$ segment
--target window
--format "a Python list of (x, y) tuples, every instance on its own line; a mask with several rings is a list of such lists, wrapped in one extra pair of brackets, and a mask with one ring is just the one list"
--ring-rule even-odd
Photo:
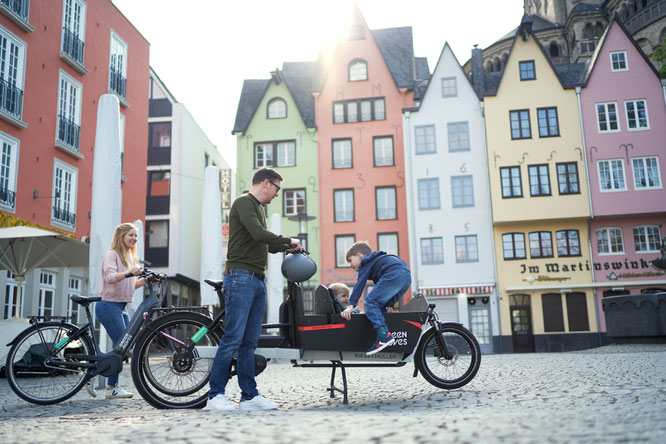
[(624, 252), (622, 230), (619, 228), (601, 228), (596, 230), (595, 234), (598, 254), (623, 254)]
[(466, 176), (451, 177), (452, 193), (452, 202), (454, 208), (461, 207), (467, 207), (474, 206), (474, 197), (472, 175)]
[(398, 233), (378, 233), (377, 237), (377, 241), (378, 249), (384, 251), (389, 254), (399, 255), (398, 238)]
[(126, 98), (127, 65), (127, 44), (116, 34), (112, 30), (111, 34), (110, 53), (109, 78), (109, 90), (122, 98)]
[(397, 219), (396, 195), (396, 191), (395, 187), (377, 187), (375, 191), (376, 197), (376, 214), (377, 220), (386, 220)]
[(558, 180), (559, 192), (561, 195), (568, 194), (576, 194), (580, 193), (578, 173), (577, 170), (577, 165), (574, 161), (570, 163), (560, 163), (556, 164)]
[(152, 249), (155, 248), (164, 248), (169, 246), (169, 225), (168, 221), (162, 220), (150, 220), (146, 222), (146, 248)]
[(633, 100), (631, 101), (625, 101), (625, 105), (627, 122), (627, 126), (629, 130), (636, 130), (649, 129), (649, 125), (647, 108), (645, 100)]
[(453, 97), (457, 96), (457, 84), (456, 77), (447, 77), (441, 79), (442, 94), (442, 98)]
[(611, 63), (611, 67), (613, 72), (618, 71), (624, 71), (628, 69), (626, 52), (622, 51), (620, 52), (610, 52)]
[(354, 194), (352, 189), (344, 189), (340, 190), (334, 190), (334, 214), (335, 222), (346, 222), (354, 220)]
[(363, 121), (385, 120), (385, 99), (383, 98), (372, 98), (333, 102), (333, 123), (343, 123)]
[(529, 233), (530, 250), (530, 254), (531, 258), (553, 257), (552, 233), (543, 231), (545, 232), (535, 232)]
[(374, 157), (374, 166), (392, 166), (395, 164), (394, 161), (393, 136), (384, 136), (380, 137), (373, 137)]
[[(14, 278), (14, 274), (7, 270), (7, 275), (5, 293), (4, 314), (3, 312), (4, 319), (10, 319), (16, 315), (16, 311), (18, 287), (18, 283)], [(21, 286), (22, 293), (19, 317), (24, 317), (24, 308), (26, 295), (25, 288), (25, 282), (22, 282), (22, 288)]]
[(428, 125), (426, 126), (415, 126), (415, 151), (417, 155), (422, 154), (431, 154), (436, 153), (435, 134), (435, 125)]
[(296, 189), (294, 190), (285, 190), (283, 194), (284, 210), (284, 216), (292, 216), (306, 213), (306, 193), (305, 189)]
[(333, 167), (334, 169), (343, 168), (353, 168), (352, 143), (351, 139), (339, 139), (332, 141), (332, 149)]
[(39, 304), (39, 316), (49, 316), (53, 315), (53, 306), (56, 287), (55, 286), (55, 274), (48, 272), (41, 272), (40, 275)]
[(598, 128), (599, 132), (608, 132), (619, 131), (618, 119), (617, 118), (617, 108), (616, 103), (600, 103), (596, 104), (597, 114)]
[(66, 54), (68, 57), (83, 67), (85, 38), (86, 8), (86, 4), (80, 0), (64, 0), (63, 11), (62, 53)]
[(549, 108), (538, 108), (537, 111), (539, 127), (539, 137), (550, 137), (559, 136), (559, 130), (557, 108), (555, 107), (551, 107)]
[[(170, 171), (163, 171), (148, 171), (148, 197), (165, 196), (170, 196)], [(166, 208), (166, 213), (168, 213), (168, 208)]]
[(558, 293), (548, 293), (542, 295), (542, 300), (544, 327), (544, 332), (557, 332), (564, 331), (564, 323), (562, 301), (562, 296)]
[(68, 304), (67, 315), (70, 320), (74, 323), (78, 323), (79, 304), (74, 303), (71, 299), (71, 296), (81, 296), (81, 284), (82, 280), (79, 278), (69, 278), (68, 293)]
[(18, 151), (19, 142), (3, 133), (0, 133), (0, 146), (1, 150), (0, 155), (0, 208), (14, 210), (16, 201), (17, 168), (18, 160)]
[(267, 119), (286, 118), (287, 116), (287, 106), (286, 101), (280, 98), (274, 98), (268, 102), (267, 109)]
[(550, 183), (549, 179), (548, 164), (542, 165), (532, 165), (528, 166), (528, 170), (530, 185), (530, 192), (531, 196), (546, 196), (551, 195)]
[(522, 197), (522, 189), (520, 167), (504, 167), (500, 168), (500, 172), (502, 188), (502, 197), (505, 198)]
[(470, 262), (478, 262), (478, 256), (477, 235), (465, 235), (463, 236), (455, 236), (456, 260), (457, 263)]
[(419, 210), (425, 210), (440, 209), (439, 178), (430, 178), (428, 179), (418, 179), (417, 184), (418, 192)]
[(502, 236), (503, 246), (503, 256), (505, 260), (516, 259), (526, 259), (525, 237), (523, 233), (509, 233)]
[(644, 158), (632, 158), (635, 186), (636, 189), (646, 189), (661, 188), (661, 183), (660, 174), (657, 157), (648, 157)]
[(536, 79), (535, 70), (535, 64), (533, 60), (529, 61), (523, 61), (519, 62), (520, 74), (520, 81), (528, 80), (532, 80)]
[(20, 120), (22, 116), (22, 112), (26, 48), (25, 43), (17, 38), (3, 27), (0, 26), (0, 65), (3, 69), (0, 69), (0, 111), (8, 114), (14, 118)]
[(624, 169), (622, 159), (611, 160), (599, 161), (598, 164), (600, 184), (601, 191), (621, 191), (626, 190), (624, 175)]
[(54, 170), (52, 211), (51, 222), (56, 225), (65, 227), (71, 230), (75, 229), (76, 214), (77, 176), (77, 170), (71, 166), (67, 165), (56, 159), (54, 162)]
[(645, 225), (647, 226), (638, 226), (633, 228), (633, 233), (635, 248), (636, 252), (659, 252), (661, 246), (660, 243), (661, 236), (659, 227), (657, 226)]
[(151, 148), (167, 148), (171, 147), (171, 122), (159, 122), (157, 123), (149, 123), (150, 131), (150, 139), (149, 144)]
[(367, 62), (361, 59), (357, 59), (351, 61), (348, 66), (348, 81), (359, 81), (368, 80), (368, 75)]
[(578, 230), (562, 230), (556, 232), (556, 242), (559, 257), (581, 256), (579, 236)]
[(586, 294), (581, 292), (574, 292), (572, 293), (566, 294), (566, 298), (569, 332), (577, 331), (589, 331), (588, 311), (587, 307)]
[(422, 238), (420, 242), (421, 244), (421, 260), (423, 265), (436, 264), (444, 264), (443, 247), (443, 241), (441, 237), (435, 237), (433, 238)]
[(58, 124), (56, 141), (68, 148), (79, 153), (79, 147), (81, 116), (81, 104), (82, 86), (71, 77), (61, 70), (59, 80), (58, 115)]
[(336, 267), (341, 268), (347, 268), (351, 265), (347, 262), (346, 257), (347, 250), (355, 243), (355, 235), (336, 235), (335, 238)]
[(514, 111), (510, 111), (511, 139), (522, 139), (531, 138), (531, 132), (530, 123), (529, 110), (518, 110)]
[(277, 142), (264, 142), (256, 143), (254, 155), (255, 161), (255, 168), (270, 167), (282, 167), (295, 166), (295, 141), (281, 141)]
[(448, 123), (448, 134), (449, 150), (450, 152), (463, 151), (469, 151), (470, 149), (468, 122), (455, 122), (453, 123)]

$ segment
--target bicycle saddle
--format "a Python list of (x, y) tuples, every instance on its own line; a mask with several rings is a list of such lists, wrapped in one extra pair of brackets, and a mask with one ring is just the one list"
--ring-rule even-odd
[(102, 299), (101, 296), (92, 296), (88, 297), (75, 295), (71, 295), (70, 298), (73, 302), (77, 303), (83, 306), (86, 306), (91, 303), (94, 302), (100, 301)]
[(223, 280), (217, 280), (205, 279), (204, 282), (210, 285), (216, 289), (217, 290), (221, 289), (223, 285)]

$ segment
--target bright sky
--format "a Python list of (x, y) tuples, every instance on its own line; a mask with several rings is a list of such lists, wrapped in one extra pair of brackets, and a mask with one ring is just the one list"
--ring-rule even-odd
[[(231, 136), (243, 79), (269, 78), (270, 71), (281, 67), (284, 61), (315, 61), (320, 46), (329, 45), (343, 27), (352, 10), (353, 0), (128, 0), (112, 0), (118, 8), (150, 43), (150, 64), (179, 102), (185, 105), (212, 142), (216, 145), (227, 162), (235, 169), (235, 136)], [(371, 30), (412, 25), (415, 55), (428, 58), (430, 69), (434, 69), (443, 46), (447, 40), (462, 65), (468, 60), (474, 43), (483, 49), (519, 25), (523, 12), (523, 0), (356, 0)]]

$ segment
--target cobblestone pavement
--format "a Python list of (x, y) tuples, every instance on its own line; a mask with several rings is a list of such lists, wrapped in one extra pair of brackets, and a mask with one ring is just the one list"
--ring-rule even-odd
[[(257, 378), (264, 396), (281, 404), (278, 411), (221, 413), (198, 410), (175, 411), (154, 409), (135, 393), (127, 365), (121, 376), (121, 384), (136, 394), (131, 400), (92, 399), (84, 390), (71, 399), (55, 406), (37, 406), (22, 401), (11, 392), (5, 379), (0, 379), (0, 443), (81, 442), (164, 442), (259, 442), (282, 443), (306, 441), (320, 442), (427, 443), (443, 442), (562, 443), (666, 442), (666, 345), (614, 345), (586, 351), (565, 353), (484, 356), (478, 376), (465, 387), (451, 391), (439, 390), (420, 377), (412, 378), (413, 365), (391, 369), (349, 368), (350, 403), (345, 407), (339, 394), (332, 400), (325, 389), (330, 378), (330, 369), (292, 368), (290, 364), (270, 364), (265, 372)], [(239, 397), (235, 378), (228, 387), (231, 397)]]

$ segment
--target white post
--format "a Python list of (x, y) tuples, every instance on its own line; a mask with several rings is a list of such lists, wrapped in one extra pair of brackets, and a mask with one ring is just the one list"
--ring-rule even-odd
[[(276, 254), (269, 254), (268, 258), (267, 281), (267, 323), (275, 323), (279, 322), (279, 307), (283, 300), (283, 277), (281, 273), (283, 254), (279, 253)], [(270, 221), (270, 231), (276, 234), (281, 234), (281, 216), (278, 214), (272, 214)]]
[(205, 283), (203, 279), (222, 279), (223, 275), (222, 264), (222, 220), (220, 190), (220, 170), (214, 166), (207, 166), (205, 170), (201, 214), (201, 254), (200, 277), (200, 289), (201, 305), (219, 306), (219, 299), (213, 287)]
[[(145, 238), (143, 222), (140, 220), (136, 220), (132, 223), (137, 227), (137, 235), (136, 252), (140, 263), (143, 264), (144, 256), (144, 240)], [(141, 288), (136, 289), (133, 296), (133, 301), (127, 305), (128, 310), (128, 314), (131, 319), (134, 314), (143, 300), (144, 298), (144, 287), (139, 287)]]

